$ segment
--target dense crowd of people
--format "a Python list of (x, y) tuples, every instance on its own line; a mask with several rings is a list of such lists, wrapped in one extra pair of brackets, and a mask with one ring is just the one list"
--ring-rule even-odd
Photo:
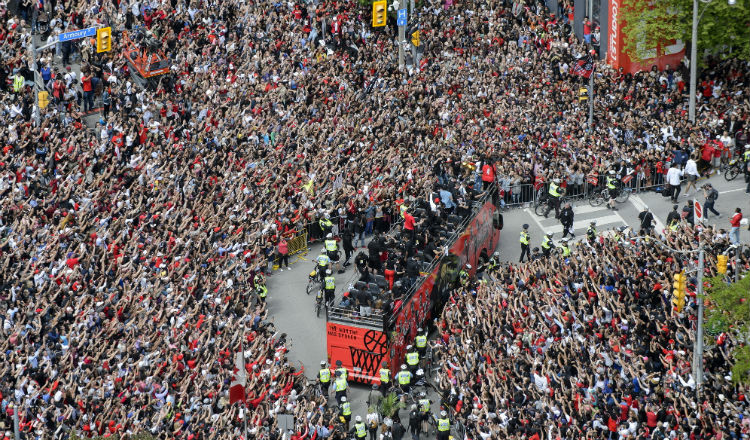
[[(595, 131), (584, 137), (585, 113), (576, 99), (579, 78), (569, 73), (569, 66), (588, 49), (568, 32), (567, 17), (552, 16), (540, 1), (422, 1), (419, 19), (423, 54), (419, 69), (397, 70), (395, 28), (370, 29), (368, 8), (354, 1), (279, 2), (253, 1), (198, 2), (185, 0), (100, 2), (24, 0), (0, 11), (0, 228), (0, 266), (3, 287), (0, 308), (6, 358), (1, 382), (2, 421), (8, 429), (15, 411), (28, 438), (64, 438), (72, 431), (87, 435), (148, 431), (163, 438), (240, 438), (246, 420), (255, 439), (279, 435), (273, 415), (284, 411), (297, 414), (301, 436), (328, 422), (307, 392), (300, 370), (284, 361), (285, 341), (265, 320), (266, 310), (250, 293), (277, 247), (276, 239), (326, 217), (360, 219), (384, 229), (398, 214), (402, 199), (423, 199), (438, 183), (480, 181), (481, 161), (493, 164), (504, 202), (518, 201), (534, 179), (558, 177), (574, 187), (586, 174), (617, 166), (623, 176), (632, 169), (657, 184), (675, 153), (698, 155), (704, 145), (743, 148), (747, 131), (749, 68), (739, 61), (710, 62), (702, 80), (697, 125), (686, 123), (685, 67), (629, 75), (598, 65)], [(123, 29), (140, 45), (155, 40), (172, 61), (170, 72), (145, 89), (138, 86), (122, 53)], [(112, 52), (97, 53), (90, 38), (54, 44), (39, 53), (37, 67), (27, 63), (33, 31), (39, 41), (54, 43), (57, 33), (108, 24), (114, 31)], [(233, 356), (243, 339), (252, 378), (246, 411), (226, 403)], [(40, 110), (32, 87), (35, 68), (49, 93), (49, 105)], [(86, 125), (93, 108), (102, 107), (95, 128)]]
[[(750, 412), (744, 387), (732, 381), (730, 351), (743, 342), (733, 332), (710, 336), (716, 341), (706, 347), (704, 362), (704, 382), (697, 397), (692, 367), (697, 305), (693, 287), (682, 310), (672, 302), (672, 275), (685, 269), (693, 279), (698, 254), (674, 253), (647, 236), (627, 231), (581, 243), (569, 257), (555, 256), (537, 258), (526, 264), (501, 266), (486, 271), (482, 281), (454, 291), (440, 319), (438, 349), (443, 368), (438, 376), (445, 403), (453, 408), (471, 438), (542, 439), (598, 438), (623, 439), (648, 438), (741, 438), (747, 434)], [(682, 251), (696, 251), (698, 235), (707, 244), (705, 276), (716, 275), (717, 256), (730, 246), (726, 232), (713, 228), (695, 228), (683, 221), (679, 230), (666, 234), (667, 245)], [(750, 268), (750, 252), (744, 253), (740, 262), (743, 272)]]

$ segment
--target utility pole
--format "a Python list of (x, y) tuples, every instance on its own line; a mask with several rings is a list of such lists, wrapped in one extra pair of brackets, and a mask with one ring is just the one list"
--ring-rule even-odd
[(692, 28), (690, 64), (690, 75), (689, 120), (694, 124), (696, 116), (695, 113), (697, 86), (697, 60), (698, 38), (699, 10), (698, 0), (693, 0), (693, 9)]
[(699, 244), (699, 253), (697, 277), (697, 285), (696, 294), (698, 302), (698, 310), (696, 336), (694, 350), (693, 365), (696, 390), (696, 398), (700, 398), (700, 388), (703, 382), (703, 335), (704, 309), (703, 286), (704, 258), (703, 244)]
[(405, 26), (401, 25), (398, 28), (398, 49), (399, 47), (398, 61), (399, 69), (402, 70), (404, 69), (404, 59), (405, 53), (404, 55), (405, 32)]
[[(413, 22), (415, 26), (412, 27), (412, 32), (419, 31), (418, 22), (416, 19), (415, 6), (415, 0), (410, 0), (410, 14), (413, 18)], [(415, 70), (418, 66), (417, 56), (418, 48), (413, 44), (411, 45), (412, 51), (412, 65)]]
[[(590, 133), (593, 133), (593, 117), (594, 103), (593, 105), (594, 97), (594, 81), (595, 69), (593, 70), (589, 78), (588, 98), (589, 104), (588, 128)], [(592, 55), (592, 63), (595, 62)]]

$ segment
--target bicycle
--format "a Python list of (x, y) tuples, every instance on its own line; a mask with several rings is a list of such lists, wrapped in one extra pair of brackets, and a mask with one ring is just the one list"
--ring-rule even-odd
[[(594, 191), (589, 199), (589, 203), (594, 207), (599, 206), (606, 202), (610, 200), (609, 189), (604, 187), (603, 189)], [(619, 193), (615, 200), (618, 203), (625, 203), (628, 199), (632, 190), (629, 188), (624, 188), (619, 188)]]
[(315, 305), (316, 317), (320, 317), (320, 312), (324, 305), (325, 305), (326, 311), (328, 306), (324, 299), (324, 294), (322, 289), (319, 289), (317, 294), (316, 297)]
[(724, 173), (724, 177), (727, 181), (731, 181), (735, 179), (739, 175), (743, 172), (743, 162), (737, 158), (733, 158), (726, 167)]
[[(552, 209), (554, 209), (552, 205), (552, 200), (548, 193), (542, 193), (539, 198), (535, 204), (534, 211), (536, 215), (541, 216), (547, 217)], [(560, 200), (560, 206), (564, 206), (566, 203), (570, 202), (570, 197), (566, 196), (562, 196)]]
[(319, 278), (318, 273), (316, 268), (308, 275), (308, 283), (306, 289), (307, 295), (316, 290), (316, 287), (319, 291), (322, 286), (322, 283)]

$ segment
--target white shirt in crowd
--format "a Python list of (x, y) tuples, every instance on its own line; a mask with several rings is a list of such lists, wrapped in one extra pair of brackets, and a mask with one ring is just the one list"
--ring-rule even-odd
[(683, 171), (678, 169), (674, 164), (669, 169), (666, 176), (666, 180), (668, 184), (675, 186), (680, 186), (680, 178), (684, 173)]
[(684, 171), (685, 174), (697, 176), (699, 175), (697, 168), (697, 163), (692, 158), (687, 161)]

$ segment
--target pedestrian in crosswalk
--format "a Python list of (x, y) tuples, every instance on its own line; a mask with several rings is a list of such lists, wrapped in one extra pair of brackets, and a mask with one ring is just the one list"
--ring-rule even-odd
[(570, 203), (568, 201), (564, 206), (560, 214), (560, 221), (563, 227), (563, 237), (564, 239), (569, 233), (574, 239), (575, 235), (573, 227), (574, 219), (574, 214)]
[(653, 225), (654, 219), (653, 215), (650, 211), (649, 207), (645, 206), (642, 212), (639, 213), (638, 217), (641, 223), (639, 228), (646, 234), (650, 234), (653, 229)]
[(524, 262), (524, 256), (526, 256), (527, 262), (530, 258), (529, 248), (530, 238), (528, 231), (529, 225), (524, 223), (523, 228), (520, 234), (521, 256), (519, 262)]
[(586, 232), (587, 239), (590, 244), (593, 244), (596, 238), (597, 233), (596, 226), (596, 221), (591, 221), (589, 226)]

